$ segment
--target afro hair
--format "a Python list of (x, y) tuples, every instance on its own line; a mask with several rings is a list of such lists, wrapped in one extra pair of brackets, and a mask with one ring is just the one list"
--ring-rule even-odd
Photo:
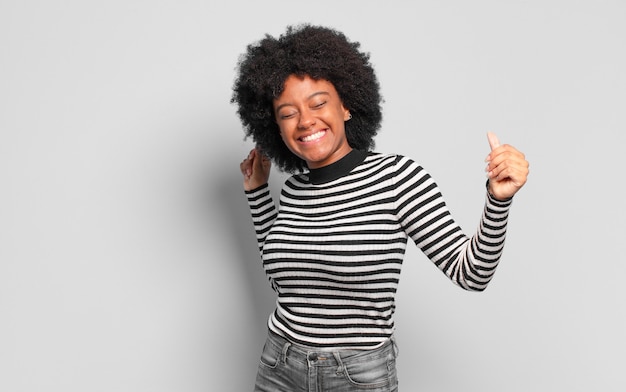
[(333, 84), (346, 108), (350, 110), (352, 119), (346, 123), (345, 133), (349, 144), (354, 149), (368, 151), (374, 147), (374, 138), (380, 127), (382, 119), (380, 87), (373, 68), (370, 62), (369, 53), (360, 52), (360, 43), (349, 41), (343, 33), (330, 28), (307, 25), (289, 26), (284, 34), (277, 38), (267, 35), (257, 43), (248, 45), (247, 50), (240, 58), (238, 64), (238, 73), (234, 84), (231, 102), (238, 106), (237, 112), (241, 120), (246, 137), (252, 137), (257, 147), (275, 163), (280, 170), (292, 173), (306, 169), (306, 162), (291, 152), (282, 141), (273, 108), (273, 100), (279, 97), (283, 90), (286, 79), (293, 74), (300, 77), (308, 76), (316, 80), (326, 80)]

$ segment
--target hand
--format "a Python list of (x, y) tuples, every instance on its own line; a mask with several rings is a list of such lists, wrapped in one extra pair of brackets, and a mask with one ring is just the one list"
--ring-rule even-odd
[(245, 158), (239, 166), (244, 178), (244, 188), (246, 191), (253, 190), (267, 183), (269, 178), (271, 165), (271, 161), (257, 149), (252, 149), (246, 159)]
[(519, 151), (512, 146), (506, 144), (501, 146), (496, 135), (488, 131), (487, 136), (491, 148), (491, 152), (485, 160), (488, 163), (486, 169), (487, 175), (489, 179), (489, 191), (491, 195), (498, 199), (503, 200), (510, 198), (523, 187), (526, 182), (529, 171), (529, 164), (526, 160), (524, 154)]

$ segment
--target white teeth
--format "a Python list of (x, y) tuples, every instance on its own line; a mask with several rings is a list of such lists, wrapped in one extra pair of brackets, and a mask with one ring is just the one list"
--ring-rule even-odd
[(299, 140), (301, 140), (304, 142), (308, 142), (319, 139), (320, 138), (325, 134), (325, 131), (319, 131), (311, 135), (304, 137), (303, 137)]

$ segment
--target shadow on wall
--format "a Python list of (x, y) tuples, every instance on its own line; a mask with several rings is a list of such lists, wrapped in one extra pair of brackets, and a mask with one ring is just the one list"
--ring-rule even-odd
[(242, 184), (241, 176), (238, 170), (238, 163), (230, 164), (233, 169), (221, 170), (221, 174), (216, 183), (217, 187), (216, 192), (218, 212), (222, 218), (218, 221), (223, 224), (222, 230), (229, 234), (233, 240), (229, 243), (234, 244), (231, 262), (237, 264), (241, 281), (238, 290), (247, 290), (247, 294), (240, 297), (249, 299), (250, 303), (247, 309), (252, 309), (250, 329), (250, 334), (258, 338), (254, 340), (261, 347), (265, 340), (267, 320), (274, 307), (275, 301), (275, 295), (264, 272), (253, 226)]

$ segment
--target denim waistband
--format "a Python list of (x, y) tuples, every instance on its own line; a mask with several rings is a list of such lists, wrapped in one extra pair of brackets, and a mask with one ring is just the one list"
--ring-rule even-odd
[(269, 329), (268, 338), (269, 342), (282, 352), (282, 356), (281, 360), (285, 363), (289, 361), (295, 361), (310, 366), (322, 367), (327, 366), (332, 366), (339, 367), (343, 366), (343, 362), (366, 360), (380, 356), (387, 356), (391, 351), (395, 357), (398, 355), (398, 348), (393, 336), (386, 341), (380, 346), (374, 349), (356, 350), (352, 349), (342, 350), (344, 349), (337, 350), (325, 348), (319, 348), (303, 346), (289, 341), (283, 337), (270, 330)]

